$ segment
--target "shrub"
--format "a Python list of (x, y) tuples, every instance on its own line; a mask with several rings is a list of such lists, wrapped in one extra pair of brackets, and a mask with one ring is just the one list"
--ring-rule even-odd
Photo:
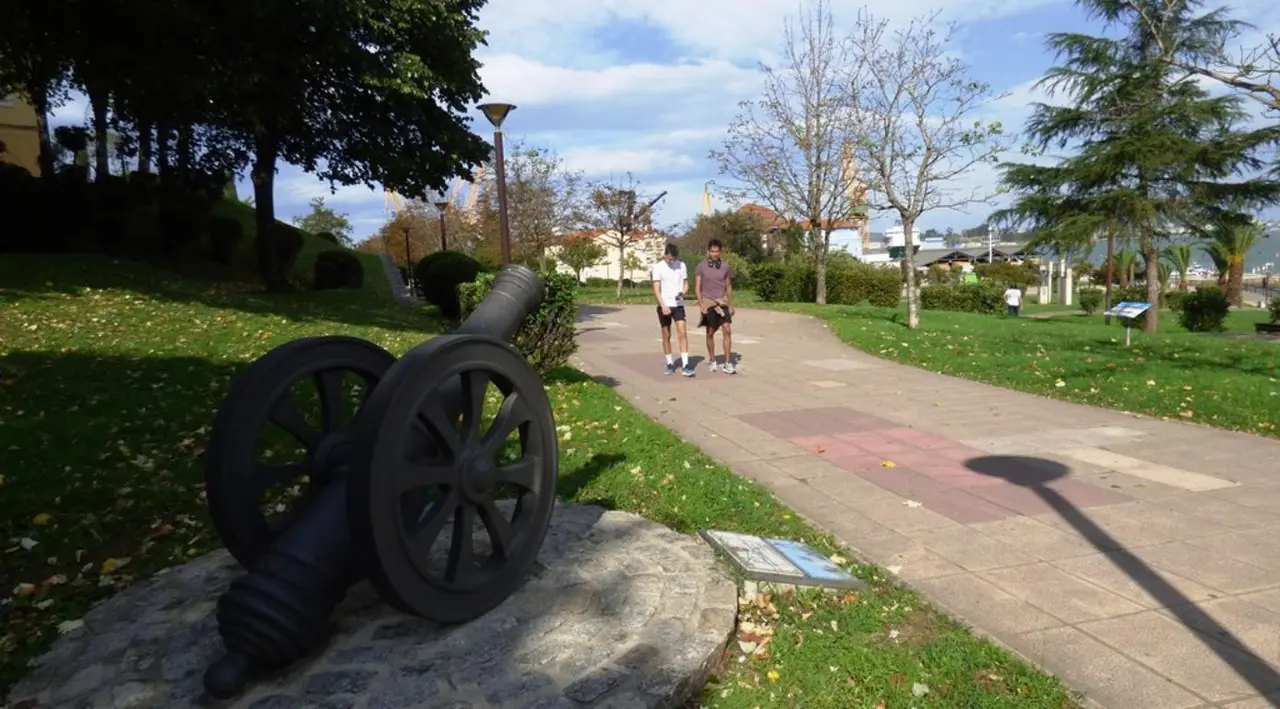
[(295, 227), (276, 221), (272, 226), (275, 236), (275, 245), (281, 271), (287, 275), (291, 272), (303, 248), (304, 240), (302, 232)]
[(1162, 301), (1166, 307), (1173, 311), (1179, 312), (1184, 310), (1185, 303), (1190, 294), (1189, 292), (1169, 291), (1162, 294)]
[(1088, 315), (1092, 315), (1100, 309), (1103, 303), (1104, 298), (1104, 294), (1101, 289), (1091, 288), (1086, 289), (1080, 289), (1078, 293), (1079, 304), (1082, 310)]
[(443, 251), (431, 255), (436, 257), (424, 266), (419, 261), (419, 266), (415, 268), (415, 276), (419, 281), (423, 295), (428, 302), (436, 306), (443, 317), (454, 318), (460, 317), (461, 311), (458, 288), (462, 284), (474, 281), (482, 270), (480, 263), (470, 256), (461, 252)]
[[(738, 290), (747, 290), (752, 288), (752, 274), (755, 267), (742, 256), (732, 252), (726, 252), (723, 258), (733, 270), (733, 289)], [(688, 270), (692, 279), (696, 268)]]
[[(544, 270), (540, 275), (546, 285), (546, 293), (541, 307), (528, 316), (513, 339), (513, 344), (526, 358), (539, 375), (545, 376), (553, 369), (566, 363), (576, 349), (576, 306), (574, 301), (576, 280), (573, 276)], [(457, 289), (462, 315), (469, 315), (492, 287), (497, 273), (482, 273), (471, 282), (462, 284)]]
[(1016, 283), (1022, 290), (1026, 290), (1040, 282), (1040, 276), (1037, 265), (1027, 262), (1016, 264), (1005, 262), (975, 264), (974, 271), (981, 279), (995, 281), (1007, 287), (1007, 283)]
[(344, 250), (329, 250), (318, 253), (314, 266), (313, 288), (319, 290), (349, 288), (358, 289), (363, 287), (364, 279), (363, 265), (360, 260), (354, 253)]
[(158, 213), (158, 223), (162, 246), (167, 252), (174, 253), (181, 251), (199, 239), (201, 228), (201, 218), (195, 206), (188, 201), (176, 198), (167, 201), (160, 206)]
[(43, 250), (46, 235), (41, 228), (45, 212), (41, 207), (46, 198), (46, 191), (40, 181), (23, 168), (15, 165), (0, 163), (0, 211), (4, 216), (7, 225), (0, 232), (0, 252), (33, 252)]
[(313, 234), (318, 238), (328, 241), (335, 244), (341, 244), (341, 242), (337, 236), (331, 232), (324, 231)]
[(237, 248), (243, 237), (243, 229), (241, 224), (238, 220), (228, 217), (216, 216), (209, 219), (208, 226), (210, 245), (210, 256), (212, 261), (225, 266), (230, 266)]
[(1183, 327), (1190, 332), (1221, 332), (1225, 329), (1224, 322), (1229, 312), (1230, 304), (1225, 294), (1218, 287), (1204, 287), (1185, 295), (1179, 320)]
[(1273, 322), (1280, 323), (1280, 296), (1273, 296), (1269, 299), (1269, 308), (1271, 317)]
[[(1148, 296), (1145, 284), (1137, 284), (1122, 288), (1113, 288), (1111, 303), (1112, 307), (1121, 302), (1148, 302)], [(1131, 320), (1134, 327), (1141, 327), (1145, 325), (1147, 314), (1157, 307), (1153, 304), (1152, 308)]]
[(928, 267), (926, 275), (926, 279), (928, 283), (938, 285), (946, 284), (951, 282), (952, 274), (951, 270), (941, 264), (934, 264)]
[(784, 268), (782, 264), (771, 262), (758, 264), (753, 271), (754, 288), (756, 295), (764, 302), (781, 302), (778, 297), (780, 283), (784, 273)]
[(989, 314), (1002, 312), (1004, 308), (1003, 292), (1000, 287), (992, 283), (968, 284), (926, 285), (920, 291), (921, 305), (922, 309)]
[[(416, 294), (426, 300), (426, 298), (423, 288), (426, 273), (433, 263), (442, 258), (449, 258), (444, 254), (455, 253), (450, 251), (436, 251), (428, 254), (412, 265), (412, 273)], [(406, 272), (410, 269), (406, 268)]]

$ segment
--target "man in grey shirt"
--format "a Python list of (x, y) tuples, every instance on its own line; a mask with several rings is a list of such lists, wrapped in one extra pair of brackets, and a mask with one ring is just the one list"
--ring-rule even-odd
[[(732, 267), (722, 258), (723, 244), (719, 239), (713, 239), (708, 242), (707, 258), (700, 262), (695, 271), (695, 292), (701, 315), (700, 326), (705, 329), (710, 372), (722, 371), (727, 374), (734, 374), (736, 370), (732, 360), (731, 324), (734, 311), (732, 304)], [(718, 367), (715, 355), (715, 335), (718, 330), (723, 333), (724, 361), (722, 367)]]

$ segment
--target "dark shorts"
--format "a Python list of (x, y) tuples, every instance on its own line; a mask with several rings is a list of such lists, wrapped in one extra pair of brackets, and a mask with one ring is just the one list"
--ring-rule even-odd
[(682, 322), (686, 320), (685, 306), (670, 307), (670, 315), (664, 315), (660, 306), (656, 307), (659, 322), (661, 327), (665, 328), (670, 327), (673, 321), (680, 321)]
[(698, 327), (707, 328), (713, 331), (719, 329), (722, 325), (727, 324), (732, 322), (732, 317), (727, 309), (715, 308), (711, 308), (702, 314)]
[(1007, 311), (1009, 316), (1018, 316), (1019, 314), (1020, 306), (1007, 305)]

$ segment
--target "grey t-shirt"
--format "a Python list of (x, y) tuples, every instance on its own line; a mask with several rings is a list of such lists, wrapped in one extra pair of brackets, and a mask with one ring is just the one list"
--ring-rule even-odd
[(732, 276), (732, 269), (727, 261), (721, 260), (719, 267), (715, 267), (709, 260), (703, 259), (696, 268), (695, 275), (701, 278), (701, 297), (710, 300), (719, 300), (725, 297), (727, 290), (726, 283)]

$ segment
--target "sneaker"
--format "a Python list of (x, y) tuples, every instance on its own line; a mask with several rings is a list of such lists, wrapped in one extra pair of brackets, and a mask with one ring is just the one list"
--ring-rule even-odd
[(665, 367), (665, 375), (673, 375), (676, 371), (676, 365), (673, 363), (668, 363)]
[(723, 366), (723, 373), (732, 375), (736, 373), (736, 367), (731, 363), (726, 362)]
[(719, 371), (719, 365), (714, 361), (709, 364), (709, 372), (713, 373)]
[(681, 372), (684, 377), (693, 377), (695, 374), (694, 366), (690, 365), (686, 365)]

